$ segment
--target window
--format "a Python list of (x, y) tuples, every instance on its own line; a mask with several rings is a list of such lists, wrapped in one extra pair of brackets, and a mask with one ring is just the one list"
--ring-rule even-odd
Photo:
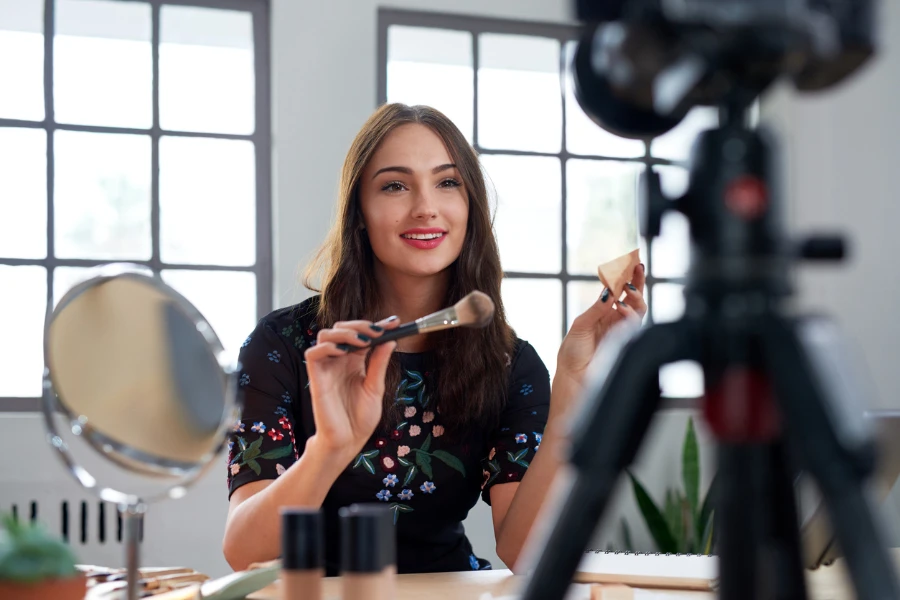
[[(575, 27), (383, 9), (379, 14), (379, 101), (432, 105), (452, 119), (475, 147), (496, 192), (496, 228), (505, 275), (502, 291), (510, 322), (520, 336), (533, 344), (553, 375), (558, 346), (574, 318), (594, 302), (602, 290), (595, 267), (638, 246), (647, 271), (648, 321), (664, 322), (678, 319), (684, 311), (683, 282), (689, 259), (688, 223), (681, 213), (665, 214), (661, 236), (651, 241), (639, 239), (637, 195), (638, 176), (648, 163), (660, 172), (664, 191), (673, 196), (684, 192), (687, 185), (687, 162), (692, 142), (700, 131), (718, 123), (714, 109), (694, 109), (678, 127), (648, 144), (608, 134), (591, 121), (576, 102), (569, 67), (578, 33)], [(696, 363), (675, 363), (661, 369), (661, 382), (665, 396), (689, 398), (703, 394), (702, 372)]]
[(34, 410), (41, 392), (42, 334), (46, 312), (92, 267), (111, 262), (131, 262), (157, 274), (203, 311), (227, 349), (235, 353), (259, 316), (272, 308), (268, 3), (263, 0), (0, 0), (0, 97), (0, 395), (0, 410)]

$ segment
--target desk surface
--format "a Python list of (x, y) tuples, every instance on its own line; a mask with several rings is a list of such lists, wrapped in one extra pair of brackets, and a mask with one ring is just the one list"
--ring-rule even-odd
[[(490, 593), (493, 597), (515, 594), (520, 588), (524, 579), (506, 570), (489, 571), (401, 575), (397, 576), (396, 587), (397, 591), (396, 600), (420, 600), (425, 597), (434, 600), (481, 600), (483, 594)], [(806, 572), (810, 597), (815, 600), (848, 600), (855, 597), (851, 590), (843, 561), (839, 560), (832, 566)], [(653, 590), (652, 599), (657, 600), (713, 600), (716, 595), (711, 592), (692, 592), (668, 590)], [(340, 578), (326, 578), (324, 588), (324, 600), (340, 600)], [(279, 600), (278, 582), (248, 597), (248, 600)], [(589, 596), (589, 586), (579, 585), (581, 593), (569, 597), (588, 600)], [(900, 553), (894, 551), (895, 562), (900, 566)]]

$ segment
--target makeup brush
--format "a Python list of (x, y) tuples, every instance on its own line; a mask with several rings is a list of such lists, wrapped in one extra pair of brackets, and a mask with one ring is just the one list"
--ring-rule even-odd
[(495, 306), (489, 296), (479, 291), (473, 291), (452, 306), (402, 325), (395, 329), (387, 331), (381, 336), (373, 339), (371, 346), (414, 335), (432, 332), (455, 327), (483, 328), (492, 322)]

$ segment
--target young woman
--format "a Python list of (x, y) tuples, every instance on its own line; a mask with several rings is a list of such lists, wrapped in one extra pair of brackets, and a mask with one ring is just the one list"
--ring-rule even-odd
[[(645, 314), (643, 266), (637, 267), (623, 303), (605, 292), (572, 326), (560, 348), (552, 392), (547, 370), (532, 346), (516, 337), (506, 320), (500, 294), (502, 273), (484, 178), (476, 154), (459, 130), (442, 114), (428, 107), (393, 104), (382, 106), (365, 124), (350, 148), (342, 173), (337, 220), (318, 258), (321, 294), (294, 306), (277, 310), (261, 320), (242, 347), (240, 384), (246, 401), (242, 419), (236, 426), (229, 456), (230, 507), (223, 545), (226, 558), (235, 570), (280, 554), (280, 507), (322, 507), (326, 518), (327, 574), (336, 574), (339, 554), (338, 508), (354, 503), (382, 502), (393, 510), (397, 531), (397, 560), (400, 573), (488, 569), (490, 564), (474, 555), (461, 523), (480, 497), (492, 507), (497, 554), (510, 567), (514, 566), (560, 463), (554, 451), (560, 435), (554, 428), (578, 396), (585, 369), (606, 332), (622, 318), (639, 319)], [(475, 289), (488, 294), (497, 306), (492, 323), (484, 329), (453, 329), (366, 348), (386, 330), (451, 305)]]

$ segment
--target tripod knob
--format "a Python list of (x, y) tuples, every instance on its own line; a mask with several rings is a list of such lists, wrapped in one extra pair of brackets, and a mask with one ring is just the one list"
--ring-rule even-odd
[(846, 250), (843, 238), (836, 236), (813, 236), (799, 242), (796, 254), (800, 258), (808, 260), (829, 261), (839, 261), (844, 259), (846, 255)]
[(660, 175), (648, 164), (641, 174), (639, 180), (639, 204), (641, 235), (647, 239), (659, 236), (661, 229), (661, 222), (663, 214), (669, 207), (669, 199), (662, 193)]

